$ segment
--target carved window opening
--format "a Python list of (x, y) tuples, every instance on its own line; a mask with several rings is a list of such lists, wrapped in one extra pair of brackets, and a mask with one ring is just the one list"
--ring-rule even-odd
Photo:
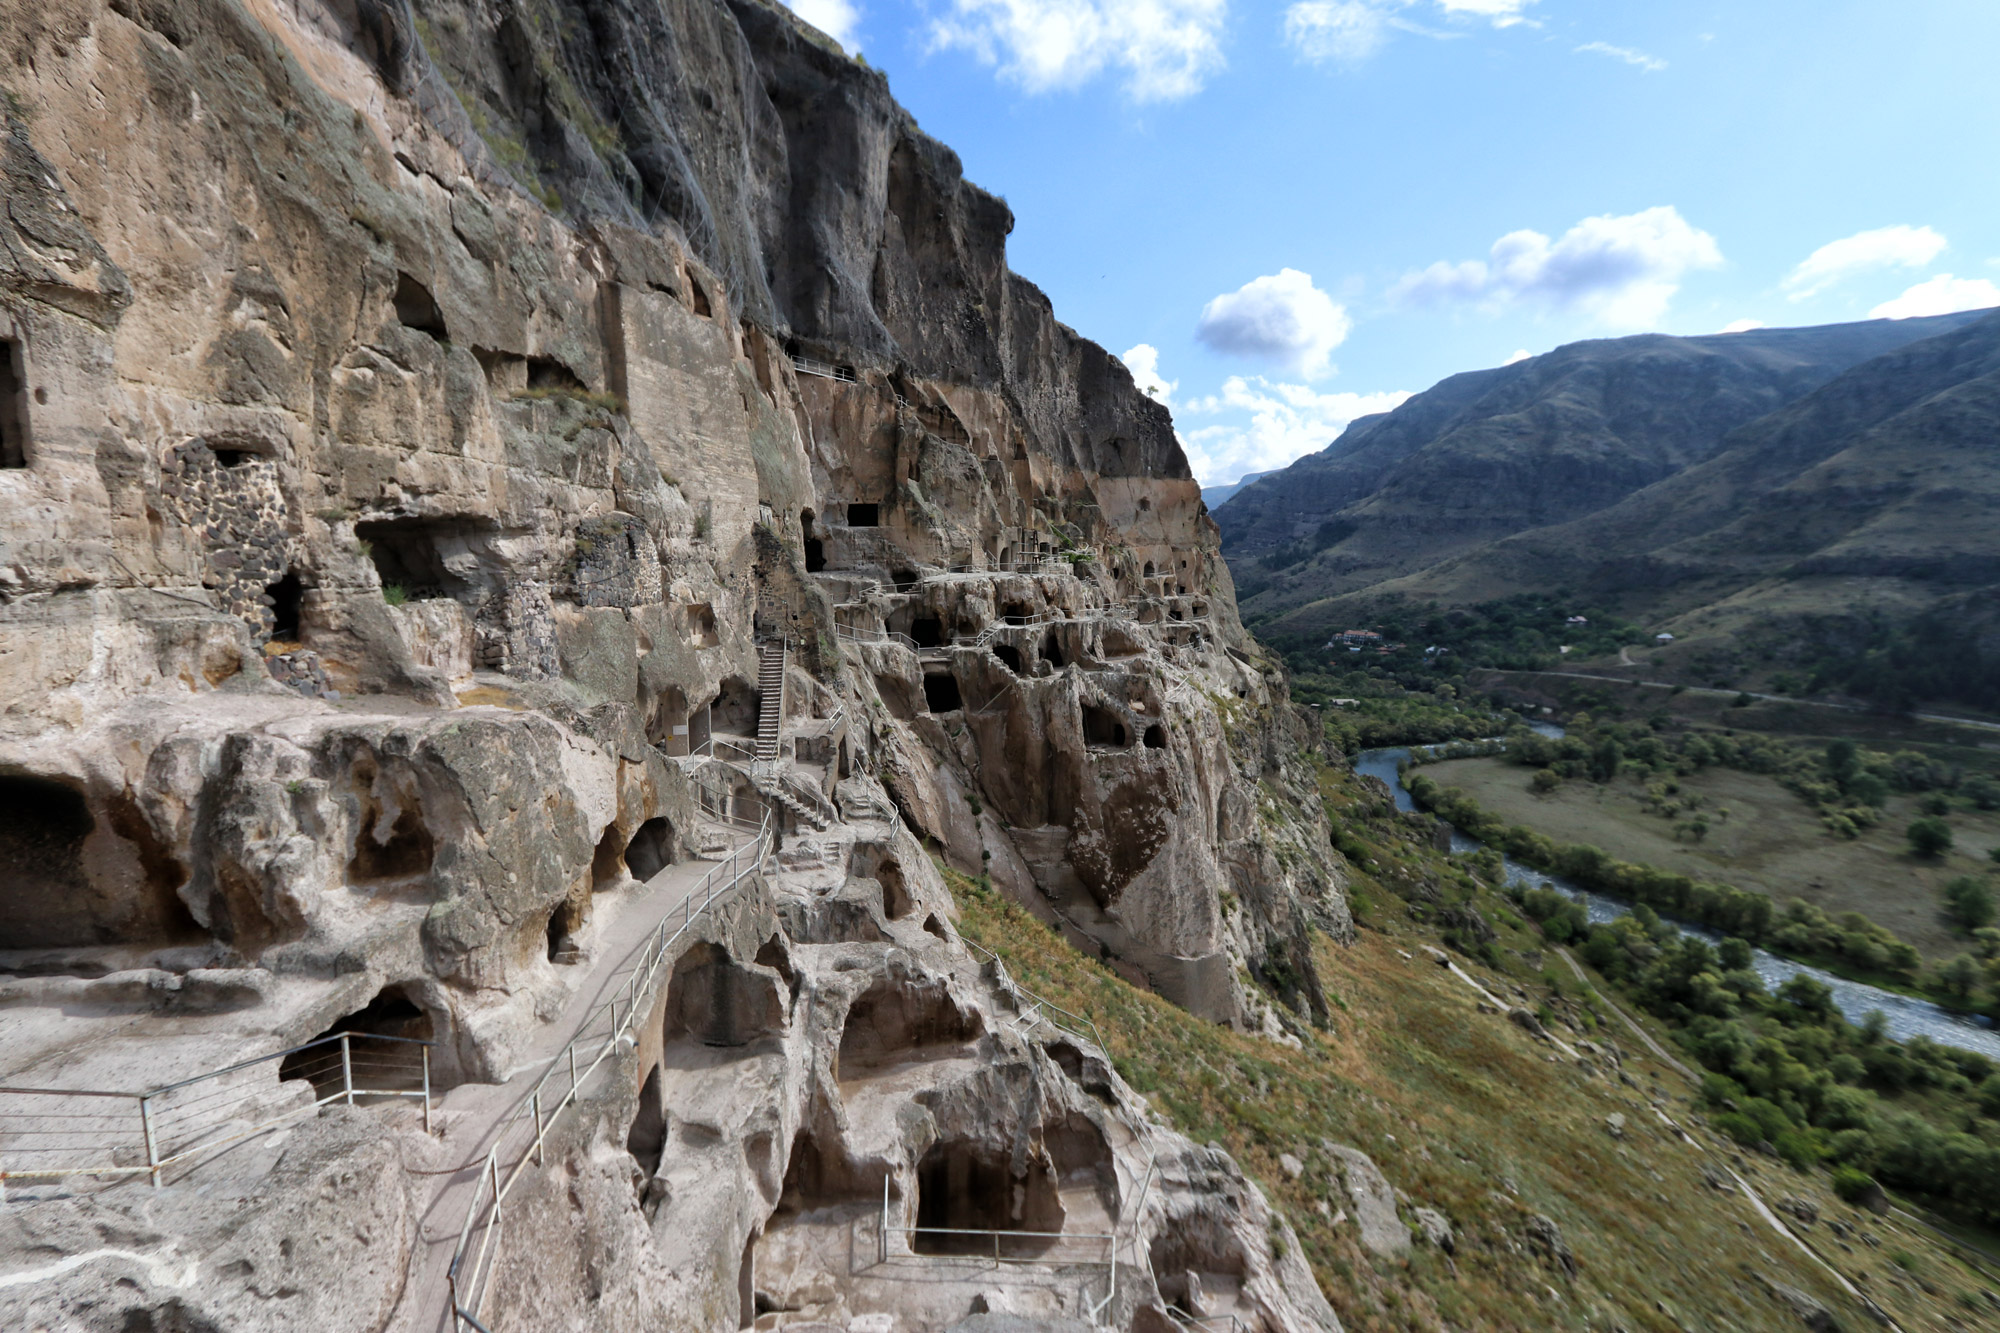
[(581, 929), (587, 919), (588, 899), (571, 897), (558, 904), (551, 913), (546, 925), (547, 958), (550, 963), (567, 965), (581, 961), (582, 955), (574, 939), (575, 933)]
[(24, 348), (21, 339), (0, 339), (0, 468), (17, 469), (29, 466), (27, 387)]
[(663, 817), (655, 817), (644, 822), (626, 845), (624, 856), (625, 864), (634, 878), (643, 882), (648, 881), (675, 861), (674, 850), (674, 834), (670, 821)]
[(875, 503), (851, 503), (846, 507), (848, 527), (879, 527), (879, 505)]
[(885, 916), (891, 920), (898, 920), (906, 916), (914, 909), (915, 903), (908, 889), (904, 874), (899, 862), (892, 857), (884, 860), (876, 869), (874, 876), (882, 887)]
[(928, 711), (935, 714), (957, 711), (963, 708), (962, 696), (955, 677), (946, 673), (932, 673), (924, 676), (924, 692)]
[(272, 638), (295, 642), (300, 636), (300, 615), (303, 598), (304, 586), (296, 570), (288, 569), (284, 577), (265, 587), (265, 595), (270, 599), (273, 617)]
[(1167, 747), (1166, 731), (1162, 725), (1156, 723), (1147, 727), (1144, 733), (1144, 744), (1146, 748), (1163, 749)]
[(911, 638), (920, 648), (930, 648), (941, 647), (944, 642), (944, 632), (942, 620), (936, 616), (919, 617), (911, 622)]
[(406, 806), (400, 810), (386, 830), (381, 827), (380, 817), (371, 800), (364, 810), (364, 818), (356, 834), (354, 852), (348, 867), (348, 876), (354, 883), (373, 883), (411, 878), (428, 874), (435, 854), (435, 842), (417, 810)]
[(394, 300), (397, 321), (410, 329), (424, 333), (440, 342), (448, 341), (448, 331), (441, 312), (430, 290), (408, 273), (399, 273)]
[(1130, 745), (1129, 732), (1123, 720), (1112, 710), (1095, 705), (1085, 705), (1083, 709), (1083, 728), (1087, 745), (1094, 747), (1104, 746), (1123, 749)]
[(717, 646), (719, 642), (716, 619), (712, 604), (691, 604), (687, 611), (687, 621), (690, 640), (697, 649)]
[(810, 509), (801, 510), (800, 518), (806, 573), (820, 572), (826, 568), (824, 540), (815, 533), (815, 513)]
[(468, 595), (474, 591), (473, 584), (449, 567), (446, 548), (456, 548), (461, 562), (466, 558), (465, 542), (480, 526), (466, 521), (411, 518), (364, 521), (355, 526), (356, 537), (368, 545), (368, 554), (386, 591), (399, 588), (401, 595), (411, 601)]

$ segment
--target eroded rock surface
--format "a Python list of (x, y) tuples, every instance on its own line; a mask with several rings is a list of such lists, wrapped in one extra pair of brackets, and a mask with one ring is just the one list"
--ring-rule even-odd
[[(1278, 668), (1242, 631), (1214, 533), (1164, 412), (1004, 263), (1010, 216), (891, 100), (884, 80), (763, 0), (630, 5), (52, 0), (0, 23), (6, 89), (0, 298), (0, 1073), (8, 1085), (142, 1093), (339, 1030), (430, 1043), (431, 1128), (408, 1097), (309, 1110), (340, 1072), (291, 1055), (236, 1078), (222, 1120), (236, 1146), (162, 1174), (10, 1179), (0, 1309), (23, 1326), (438, 1328), (467, 1176), (518, 1085), (604, 997), (654, 920), (764, 824), (774, 836), (758, 871), (682, 939), (668, 975), (516, 1188), (487, 1309), (509, 1327), (944, 1327), (1068, 1320), (1154, 1328), (1177, 1293), (1270, 1329), (1336, 1327), (1285, 1227), (1231, 1161), (1162, 1129), (1092, 1046), (1037, 1021), (1034, 1003), (963, 947), (934, 857), (992, 884), (1134, 980), (1205, 1016), (1277, 1034), (1325, 1015), (1305, 931), (1350, 929), (1308, 750)], [(144, 1168), (135, 1099), (104, 1129), (58, 1098), (64, 1126), (26, 1166)], [(1004, 1283), (952, 1252), (958, 1230), (1023, 1250)]]

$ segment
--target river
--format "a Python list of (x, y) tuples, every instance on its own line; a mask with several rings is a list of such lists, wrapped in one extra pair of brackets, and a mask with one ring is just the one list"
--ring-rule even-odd
[[(1940, 1044), (1968, 1049), (2000, 1060), (2000, 1035), (1982, 1019), (1957, 1015), (1931, 1002), (1852, 981), (1756, 948), (1753, 952), (1753, 967), (1771, 991), (1790, 978), (1802, 973), (1830, 987), (1836, 1005), (1849, 1021), (1859, 1023), (1870, 1010), (1882, 1012), (1889, 1033), (1899, 1040), (1923, 1035)], [(1584, 903), (1591, 922), (1607, 922), (1630, 911), (1630, 904), (1587, 889), (1563, 877), (1532, 869), (1502, 854), (1506, 883), (1557, 889)], [(1411, 811), (1417, 807), (1399, 779), (1398, 768), (1411, 752), (1401, 747), (1364, 751), (1353, 761), (1356, 772), (1382, 779), (1390, 788), (1398, 810)], [(1718, 942), (1721, 934), (1707, 928), (1665, 918), (1683, 933)], [(1452, 852), (1462, 854), (1480, 850), (1481, 842), (1453, 829)], [(1535, 730), (1558, 737), (1561, 729), (1538, 723)]]

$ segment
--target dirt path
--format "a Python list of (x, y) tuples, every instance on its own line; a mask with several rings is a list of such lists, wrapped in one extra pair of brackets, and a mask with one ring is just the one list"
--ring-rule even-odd
[(440, 1099), (438, 1113), (446, 1123), (435, 1160), (410, 1169), (424, 1172), (431, 1190), (422, 1207), (419, 1234), (410, 1259), (406, 1283), (390, 1327), (405, 1333), (446, 1333), (453, 1328), (449, 1309), (449, 1269), (466, 1214), (479, 1192), (479, 1178), (488, 1152), (504, 1134), (510, 1151), (502, 1153), (503, 1168), (519, 1156), (534, 1135), (527, 1122), (508, 1119), (526, 1101), (546, 1066), (598, 1017), (596, 1010), (628, 979), (633, 962), (660, 923), (682, 908), (703, 877), (720, 863), (694, 859), (664, 868), (605, 927), (596, 941), (596, 962), (557, 1020), (541, 1027), (528, 1053), (503, 1084), (463, 1084)]
[(1563, 958), (1578, 980), (1624, 1023), (1654, 1056), (1697, 1086), (1700, 1081), (1696, 1073), (1669, 1053), (1635, 1020), (1600, 990), (1591, 983), (1581, 967), (1566, 948), (1557, 947), (1555, 951)]

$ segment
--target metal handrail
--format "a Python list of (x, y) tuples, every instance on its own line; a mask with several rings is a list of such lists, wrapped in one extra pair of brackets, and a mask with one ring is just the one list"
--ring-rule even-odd
[(806, 374), (850, 384), (859, 382), (857, 377), (851, 370), (813, 359), (795, 355), (790, 358), (795, 371)]
[[(692, 928), (697, 917), (760, 869), (771, 845), (771, 822), (768, 813), (755, 838), (737, 846), (728, 860), (712, 867), (690, 890), (683, 904), (680, 923), (668, 931), (674, 915), (670, 910), (635, 956), (626, 985), (586, 1016), (583, 1026), (590, 1029), (600, 1017), (609, 1018), (608, 1029), (601, 1038), (575, 1037), (550, 1059), (542, 1074), (513, 1112), (494, 1128), (494, 1142), (480, 1165), (480, 1176), (448, 1268), (449, 1296), (455, 1327), (484, 1330), (478, 1315), (492, 1280), (504, 1224), (503, 1203), (532, 1160), (539, 1166), (545, 1162), (547, 1136), (564, 1112), (576, 1104), (580, 1088), (619, 1047), (643, 1014), (651, 1012), (650, 997), (676, 943)], [(531, 1118), (535, 1131), (502, 1179), (501, 1155), (509, 1130)], [(568, 1087), (549, 1086), (566, 1064)], [(544, 1092), (559, 1092), (552, 1107), (544, 1108)], [(742, 853), (754, 844), (757, 854), (745, 865)]]
[[(353, 1106), (357, 1097), (422, 1098), (425, 1132), (432, 1129), (430, 1054), (434, 1041), (380, 1034), (341, 1031), (141, 1092), (0, 1086), (0, 1096), (98, 1098), (136, 1103), (136, 1143), (100, 1143), (95, 1150), (144, 1147), (145, 1165), (0, 1166), (0, 1200), (4, 1202), (7, 1180), (147, 1175), (158, 1189), (165, 1170), (251, 1138), (287, 1121), (337, 1101)], [(207, 1122), (195, 1129), (193, 1143), (168, 1151), (168, 1132), (177, 1128), (166, 1118), (178, 1109), (170, 1099), (173, 1093), (311, 1050), (338, 1045), (341, 1082), (335, 1090), (219, 1136), (204, 1137), (235, 1122), (220, 1118), (260, 1093), (277, 1089), (257, 1089), (234, 1101), (200, 1109)], [(420, 1089), (369, 1087), (356, 1084), (354, 1042), (388, 1042), (419, 1047), (420, 1060), (395, 1072), (420, 1075)], [(27, 1111), (16, 1113), (35, 1121), (102, 1121), (104, 1116)], [(111, 1139), (116, 1131), (100, 1125), (76, 1132), (76, 1137)], [(13, 1132), (59, 1137), (68, 1136), (61, 1128)], [(369, 1061), (361, 1070), (364, 1083), (371, 1063), (377, 1071), (384, 1066)], [(15, 1152), (68, 1151), (15, 1148)], [(279, 1086), (302, 1079), (280, 1079)]]
[[(1079, 1039), (1088, 1040), (1101, 1051), (1108, 1050), (1094, 1022), (1088, 1018), (1064, 1009), (1022, 985), (1009, 973), (1007, 977), (1008, 984), (1019, 994), (1031, 1002), (1027, 1010), (1018, 1016), (1029, 1029), (1043, 1020)], [(969, 938), (964, 938), (967, 949), (1003, 966), (1005, 962), (998, 954)], [(1061, 1016), (1043, 1019), (1045, 1012)]]

